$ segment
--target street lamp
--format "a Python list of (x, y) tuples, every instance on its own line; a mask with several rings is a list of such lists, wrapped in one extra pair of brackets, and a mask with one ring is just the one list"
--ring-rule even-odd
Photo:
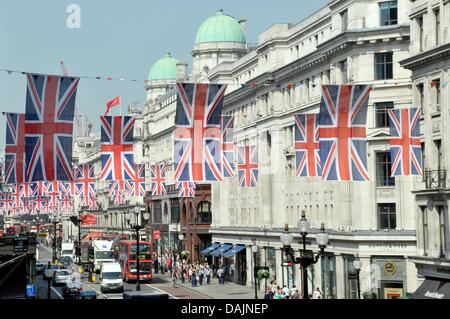
[(257, 271), (256, 260), (256, 256), (259, 250), (259, 247), (255, 244), (251, 246), (251, 250), (253, 254), (254, 266), (254, 279), (255, 295), (255, 299), (258, 299), (257, 292)]
[[(140, 230), (144, 229), (146, 225), (139, 225), (140, 208), (139, 207), (135, 207), (134, 209), (134, 213), (136, 218), (137, 223), (135, 225), (131, 225), (130, 220), (127, 220), (128, 225), (134, 230), (136, 231), (136, 256), (137, 278), (136, 291), (140, 291), (140, 262), (139, 241), (140, 237), (139, 234)], [(148, 212), (144, 212), (143, 217), (144, 223), (146, 223), (149, 218), (149, 214)]]
[(307, 282), (308, 278), (307, 271), (308, 267), (318, 262), (319, 258), (324, 255), (324, 251), (329, 240), (329, 235), (325, 232), (325, 228), (322, 222), (320, 232), (316, 236), (316, 241), (320, 249), (320, 251), (316, 257), (307, 254), (306, 249), (306, 237), (308, 233), (310, 228), (310, 224), (305, 215), (305, 211), (302, 211), (301, 218), (298, 223), (298, 227), (302, 240), (298, 242), (303, 245), (303, 249), (299, 251), (301, 253), (300, 257), (295, 257), (293, 249), (290, 247), (293, 242), (293, 234), (288, 232), (288, 224), (285, 225), (285, 232), (279, 236), (283, 246), (286, 255), (291, 258), (292, 262), (296, 264), (300, 264), (303, 275), (303, 283), (302, 281), (304, 299), (309, 299)]
[(362, 262), (359, 258), (359, 256), (357, 253), (354, 261), (353, 262), (353, 267), (356, 273), (357, 277), (357, 295), (359, 300), (361, 298), (360, 293), (361, 292), (360, 287), (360, 273), (362, 266)]
[(54, 216), (52, 223), (53, 223), (53, 242), (52, 249), (53, 247), (52, 256), (52, 260), (54, 264), (56, 260), (57, 237), (56, 234), (56, 227), (59, 221), (57, 216)]

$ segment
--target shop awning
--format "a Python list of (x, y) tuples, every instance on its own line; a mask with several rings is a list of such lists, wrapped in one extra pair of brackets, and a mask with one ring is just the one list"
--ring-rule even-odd
[(81, 238), (84, 238), (89, 232), (85, 230), (83, 230), (80, 232)]
[(219, 247), (221, 245), (218, 243), (213, 243), (212, 245), (202, 250), (200, 253), (204, 255), (209, 253)]
[(210, 255), (215, 256), (219, 256), (233, 247), (232, 246), (231, 244), (224, 244), (222, 245), (210, 253)]
[(244, 245), (235, 245), (234, 247), (223, 254), (223, 257), (231, 257), (235, 255), (246, 248), (245, 247)]
[(422, 284), (413, 294), (411, 298), (414, 299), (450, 299), (450, 281), (446, 280), (430, 279), (426, 279)]

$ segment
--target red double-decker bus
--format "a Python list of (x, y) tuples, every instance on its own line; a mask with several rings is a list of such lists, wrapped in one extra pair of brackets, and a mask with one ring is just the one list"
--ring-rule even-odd
[[(137, 252), (137, 245), (136, 241), (128, 240), (120, 241), (119, 250), (119, 262), (121, 266), (122, 270), (122, 276), (123, 280), (127, 282), (131, 280), (137, 280), (137, 262), (136, 258)], [(151, 249), (151, 242), (143, 242), (139, 241), (139, 256), (140, 281), (151, 281), (153, 277), (152, 268), (153, 263)]]

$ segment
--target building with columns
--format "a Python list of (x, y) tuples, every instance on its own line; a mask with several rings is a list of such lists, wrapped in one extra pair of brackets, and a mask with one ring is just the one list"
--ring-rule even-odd
[(450, 91), (449, 87), (450, 75), (450, 1), (430, 1), (420, 0), (411, 2), (409, 14), (411, 29), (410, 57), (400, 62), (402, 66), (412, 72), (413, 104), (422, 108), (422, 125), (425, 173), (423, 181), (417, 184), (413, 192), (415, 196), (415, 205), (414, 209), (417, 227), (417, 253), (412, 259), (417, 268), (421, 287), (413, 294), (418, 298), (428, 297), (437, 298), (448, 298), (450, 291), (450, 227), (449, 216), (450, 194), (450, 177), (447, 171), (449, 167), (450, 153), (450, 127), (444, 124), (450, 122)]
[[(399, 62), (409, 57), (410, 32), (407, 0), (391, 1), (369, 1), (336, 0), (296, 24), (275, 24), (260, 34), (257, 46), (244, 56), (234, 62), (224, 62), (209, 71), (208, 80), (212, 83), (230, 83), (226, 97), (223, 113), (235, 115), (234, 146), (258, 145), (259, 179), (256, 188), (240, 189), (237, 179), (228, 179), (222, 183), (212, 185), (213, 220), (211, 225), (212, 241), (225, 245), (244, 246), (240, 252), (229, 258), (227, 253), (217, 256), (218, 262), (228, 265), (230, 279), (248, 285), (253, 285), (253, 266), (269, 266), (271, 278), (281, 285), (301, 287), (301, 275), (298, 265), (286, 266), (280, 238), (286, 223), (294, 233), (295, 243), (300, 237), (296, 226), (303, 209), (313, 228), (307, 238), (307, 250), (318, 252), (315, 235), (323, 222), (331, 238), (324, 257), (308, 272), (309, 292), (319, 287), (327, 298), (356, 298), (357, 290), (352, 263), (357, 253), (362, 261), (361, 280), (361, 291), (375, 291), (379, 298), (404, 297), (416, 290), (418, 284), (415, 267), (410, 258), (416, 255), (416, 221), (413, 191), (422, 178), (410, 177), (390, 177), (389, 131), (387, 109), (411, 106), (412, 102), (410, 71), (402, 67)], [(318, 113), (323, 84), (372, 84), (374, 89), (370, 94), (367, 119), (369, 182), (325, 182), (318, 178), (295, 178), (294, 113)], [(260, 247), (255, 262), (250, 247), (253, 243)], [(294, 244), (293, 248), (299, 256), (300, 244)]]

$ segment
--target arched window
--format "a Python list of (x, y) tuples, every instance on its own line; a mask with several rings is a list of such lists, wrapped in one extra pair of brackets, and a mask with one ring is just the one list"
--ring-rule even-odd
[(197, 222), (200, 224), (210, 224), (212, 220), (211, 207), (211, 203), (208, 201), (203, 201), (198, 204), (197, 209)]

